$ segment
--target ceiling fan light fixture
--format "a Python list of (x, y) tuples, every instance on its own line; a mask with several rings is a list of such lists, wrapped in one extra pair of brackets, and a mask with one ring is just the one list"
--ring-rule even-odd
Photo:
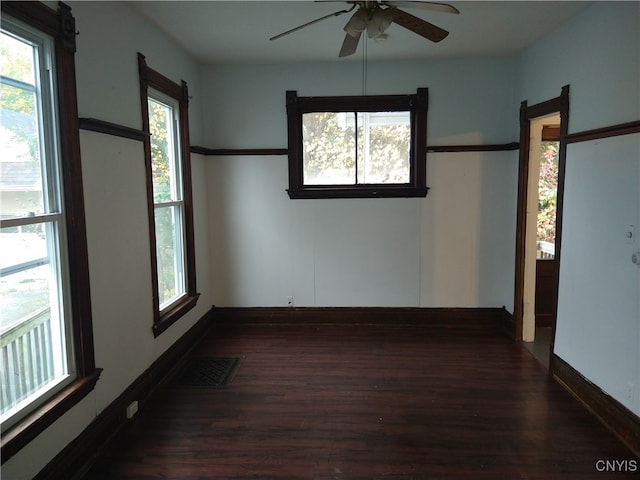
[(344, 31), (348, 34), (353, 37), (358, 37), (367, 27), (368, 22), (366, 9), (361, 8), (352, 16), (344, 27)]
[(385, 9), (378, 8), (374, 10), (367, 23), (367, 31), (368, 37), (372, 39), (376, 39), (384, 35), (386, 30), (388, 29), (392, 22), (392, 17), (388, 10), (389, 9)]

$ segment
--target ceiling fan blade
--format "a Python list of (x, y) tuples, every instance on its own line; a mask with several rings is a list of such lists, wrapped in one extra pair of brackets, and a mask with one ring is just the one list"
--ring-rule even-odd
[(439, 42), (448, 36), (449, 32), (426, 21), (396, 8), (388, 8), (389, 12), (392, 18), (393, 22), (417, 34), (434, 42)]
[(339, 55), (340, 58), (352, 55), (356, 52), (357, 48), (362, 32), (358, 32), (356, 36), (352, 36), (351, 34), (347, 33), (343, 42)]
[(321, 21), (331, 17), (338, 16), (351, 11), (356, 7), (355, 3), (350, 9), (341, 10), (324, 16), (311, 21), (279, 34), (274, 36), (269, 39), (271, 40), (275, 40), (294, 32)]
[(390, 6), (391, 7), (398, 7), (398, 6), (410, 8), (417, 8), (434, 11), (446, 13), (459, 14), (459, 10), (452, 5), (443, 3), (435, 2), (413, 0), (401, 0), (397, 1), (393, 0), (394, 1), (382, 1), (381, 4)]

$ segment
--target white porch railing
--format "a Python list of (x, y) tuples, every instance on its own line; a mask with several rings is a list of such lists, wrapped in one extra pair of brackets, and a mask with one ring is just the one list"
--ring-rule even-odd
[(51, 381), (54, 376), (50, 313), (50, 308), (47, 306), (35, 312), (30, 318), (11, 327), (1, 335), (0, 344), (0, 374), (2, 390), (1, 395), (2, 413), (7, 411), (36, 390)]
[(544, 241), (537, 241), (537, 259), (551, 259), (551, 260), (555, 258), (555, 244), (550, 242)]

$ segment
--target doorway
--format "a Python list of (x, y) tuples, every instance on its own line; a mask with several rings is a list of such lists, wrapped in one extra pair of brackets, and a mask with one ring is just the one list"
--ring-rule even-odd
[(552, 330), (555, 323), (555, 313), (557, 305), (556, 287), (557, 283), (558, 265), (555, 253), (556, 234), (558, 163), (560, 131), (560, 114), (553, 114), (530, 120), (529, 168), (529, 184), (527, 190), (527, 205), (525, 261), (525, 275), (523, 321), (523, 340), (527, 348), (544, 364), (548, 367)]
[(526, 101), (521, 103), (520, 120), (520, 144), (516, 244), (516, 268), (514, 310), (514, 339), (525, 343), (543, 363), (549, 367), (555, 333), (561, 237), (562, 202), (568, 111), (568, 86), (566, 86), (559, 97), (529, 107)]

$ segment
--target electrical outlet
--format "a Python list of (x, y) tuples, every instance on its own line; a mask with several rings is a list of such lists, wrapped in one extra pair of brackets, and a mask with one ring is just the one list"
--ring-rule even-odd
[(293, 307), (294, 305), (294, 301), (293, 296), (287, 296), (287, 306), (289, 307)]
[(138, 401), (134, 401), (127, 407), (126, 412), (126, 419), (130, 419), (134, 417), (138, 410)]
[(625, 230), (625, 239), (627, 244), (631, 244), (635, 243), (636, 231), (636, 229), (634, 225), (628, 225)]

